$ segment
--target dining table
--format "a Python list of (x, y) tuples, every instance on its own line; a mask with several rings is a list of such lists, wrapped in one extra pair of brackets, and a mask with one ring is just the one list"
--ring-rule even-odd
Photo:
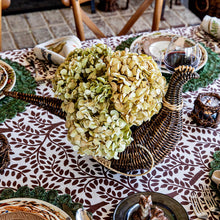
[[(7, 104), (4, 98), (0, 100), (0, 108), (4, 110), (0, 114), (0, 133), (6, 137), (10, 146), (10, 163), (0, 171), (0, 192), (7, 187), (16, 191), (19, 187), (27, 186), (31, 189), (40, 186), (47, 190), (56, 189), (59, 194), (67, 194), (71, 196), (72, 201), (83, 205), (84, 209), (92, 213), (94, 219), (99, 220), (113, 219), (114, 213), (116, 209), (120, 211), (119, 203), (133, 194), (147, 192), (160, 193), (172, 198), (183, 207), (190, 219), (198, 219), (193, 210), (190, 198), (192, 192), (201, 193), (201, 186), (207, 186), (215, 193), (211, 188), (210, 169), (210, 164), (213, 159), (213, 154), (220, 149), (220, 124), (216, 127), (205, 127), (197, 124), (192, 120), (191, 113), (194, 107), (194, 102), (199, 93), (211, 92), (220, 94), (220, 75), (207, 84), (201, 84), (196, 90), (183, 92), (183, 125), (181, 138), (167, 155), (145, 175), (135, 176), (127, 176), (113, 171), (103, 166), (91, 156), (77, 154), (67, 139), (67, 130), (64, 120), (59, 117), (36, 105), (24, 103), (17, 104), (15, 99), (10, 98)], [(16, 69), (17, 78), (20, 82), (19, 91), (35, 92), (39, 96), (55, 97), (51, 81), (58, 66), (39, 60), (31, 48), (0, 52), (1, 59)], [(220, 41), (201, 30), (200, 26), (191, 26), (158, 31), (162, 33), (170, 33), (180, 35), (199, 42), (219, 57)], [(131, 38), (148, 33), (149, 32), (82, 41), (82, 49), (100, 43), (106, 44), (114, 50), (124, 42)], [(204, 203), (205, 210), (209, 215), (208, 219), (219, 220), (219, 214), (210, 212)], [(39, 81), (25, 79), (22, 74), (30, 75), (34, 79), (37, 75), (41, 77)], [(129, 171), (129, 173), (136, 173), (140, 171)], [(178, 220), (185, 219), (177, 216)]]

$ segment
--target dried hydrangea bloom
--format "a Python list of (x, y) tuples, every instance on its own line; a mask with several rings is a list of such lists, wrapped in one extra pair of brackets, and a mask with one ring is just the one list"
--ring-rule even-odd
[(71, 101), (77, 99), (77, 88), (80, 82), (85, 82), (96, 79), (98, 76), (102, 76), (106, 71), (106, 58), (112, 54), (112, 49), (103, 44), (99, 44), (90, 48), (81, 49), (83, 48), (78, 48), (71, 52), (66, 59), (64, 63), (59, 66), (56, 72), (52, 83), (54, 92), (56, 97), (58, 97), (63, 100), (67, 100)]
[(67, 113), (66, 122), (66, 126), (68, 129), (68, 140), (73, 144), (73, 149), (82, 155), (86, 154), (88, 155), (105, 157), (107, 159), (118, 158), (118, 153), (125, 150), (132, 140), (130, 127), (121, 117), (120, 113), (115, 110), (110, 100), (112, 94), (111, 87), (107, 79), (106, 71), (107, 69), (107, 56), (111, 56), (112, 52), (111, 49), (104, 45), (99, 44), (90, 48), (74, 50), (68, 57), (64, 63), (60, 65), (56, 73), (55, 79), (53, 81), (53, 86), (56, 96), (63, 100), (62, 108)]
[(115, 109), (121, 113), (122, 117), (128, 124), (133, 125), (141, 125), (145, 121), (150, 120), (153, 115), (158, 113), (162, 105), (162, 99), (165, 94), (166, 90), (166, 79), (162, 75), (157, 65), (154, 60), (150, 57), (144, 54), (140, 55), (135, 53), (131, 53), (124, 51), (116, 51), (111, 57), (108, 64), (107, 71), (108, 79), (111, 85), (112, 89), (112, 94), (111, 101), (114, 103)]

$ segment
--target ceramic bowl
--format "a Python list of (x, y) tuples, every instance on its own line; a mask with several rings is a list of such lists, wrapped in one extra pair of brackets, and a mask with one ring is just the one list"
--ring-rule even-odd
[(50, 40), (41, 44), (35, 46), (34, 48), (34, 52), (38, 59), (42, 60), (46, 60), (47, 62), (57, 64), (59, 65), (64, 62), (65, 59), (70, 52), (77, 48), (80, 48), (81, 46), (81, 41), (75, 36), (67, 36), (56, 39)]

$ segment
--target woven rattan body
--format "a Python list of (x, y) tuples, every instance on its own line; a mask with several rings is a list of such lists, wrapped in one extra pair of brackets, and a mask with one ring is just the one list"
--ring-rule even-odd
[(120, 153), (119, 160), (112, 160), (112, 167), (121, 171), (125, 172), (129, 170), (133, 170), (143, 168), (150, 168), (151, 163), (149, 162), (151, 161), (148, 154), (143, 154), (140, 149), (137, 149), (136, 145), (140, 144), (148, 149), (151, 153), (153, 155), (155, 164), (159, 163), (170, 151), (178, 142), (181, 136), (182, 132), (182, 88), (185, 83), (192, 78), (198, 78), (199, 76), (194, 70), (193, 68), (187, 67), (179, 67), (173, 75), (170, 81), (167, 93), (163, 102), (163, 106), (158, 114), (153, 117), (150, 122), (144, 123), (133, 131), (133, 135), (134, 141), (128, 146), (124, 152)]
[[(177, 68), (170, 81), (167, 92), (163, 101), (163, 105), (159, 113), (152, 118), (150, 122), (145, 122), (140, 126), (132, 129), (133, 142), (127, 147), (125, 151), (119, 154), (119, 159), (117, 160), (113, 159), (105, 163), (104, 158), (100, 159), (100, 163), (107, 167), (109, 169), (125, 173), (129, 171), (140, 169), (150, 169), (152, 165), (152, 160), (151, 156), (148, 152), (152, 154), (155, 164), (159, 163), (171, 150), (178, 142), (181, 136), (182, 132), (182, 88), (185, 83), (192, 78), (198, 78), (199, 76), (194, 70), (193, 68), (181, 66), (182, 67)], [(24, 100), (27, 102), (37, 105), (64, 119), (65, 119), (65, 114), (61, 108), (62, 101), (58, 99), (14, 92), (4, 92), (5, 95)], [(98, 161), (99, 161), (99, 158), (94, 158)], [(144, 147), (139, 147), (141, 145)]]

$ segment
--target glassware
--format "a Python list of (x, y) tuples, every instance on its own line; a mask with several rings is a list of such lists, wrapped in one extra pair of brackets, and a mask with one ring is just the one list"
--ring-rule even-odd
[(145, 52), (147, 55), (152, 57), (153, 59), (157, 64), (160, 69), (161, 69), (162, 58), (163, 54), (159, 47), (154, 45), (148, 45), (150, 46), (145, 48)]
[(200, 61), (201, 55), (201, 51), (198, 44), (183, 37), (179, 36), (175, 36), (171, 41), (166, 51), (164, 58), (164, 63), (166, 67), (170, 72), (174, 72), (175, 68), (181, 65), (185, 65), (194, 67), (195, 69), (197, 68)]

